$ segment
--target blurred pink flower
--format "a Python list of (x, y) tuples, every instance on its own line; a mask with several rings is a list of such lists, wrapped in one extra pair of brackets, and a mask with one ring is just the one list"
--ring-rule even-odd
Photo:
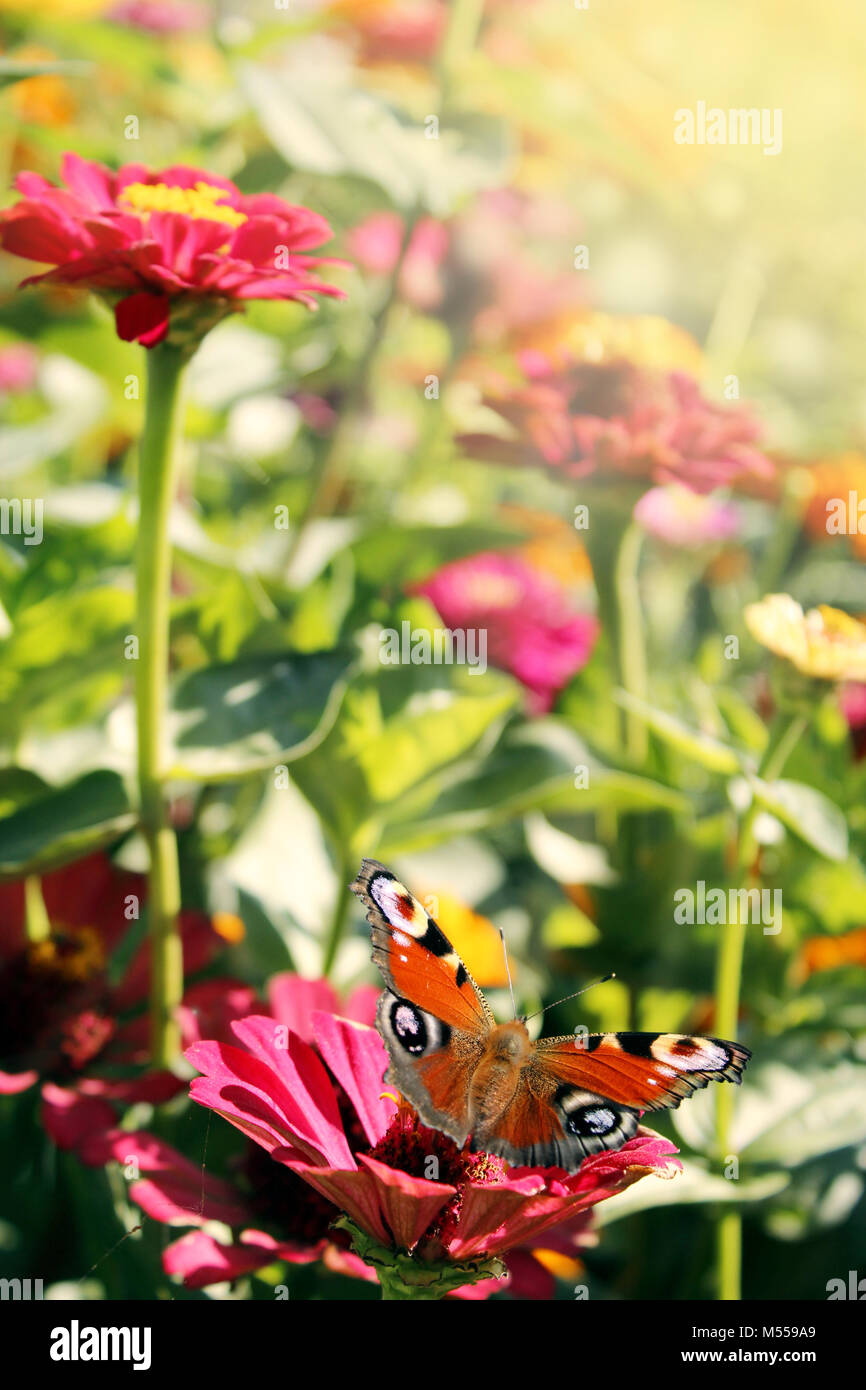
[(328, 7), (333, 17), (358, 38), (361, 59), (368, 62), (408, 62), (425, 63), (434, 57), (438, 50), (447, 19), (447, 6), (444, 0), (332, 0)]
[(15, 344), (0, 349), (0, 394), (11, 394), (28, 391), (34, 386), (37, 377), (38, 355), (35, 350), (26, 344)]
[(848, 682), (840, 687), (838, 696), (841, 709), (849, 727), (855, 760), (859, 761), (866, 756), (866, 683)]
[(672, 546), (688, 549), (698, 549), (711, 544), (728, 540), (737, 534), (741, 521), (739, 510), (734, 503), (697, 493), (679, 483), (652, 488), (641, 496), (634, 508), (634, 518), (651, 535)]
[(624, 360), (606, 363), (576, 362), (560, 367), (539, 351), (525, 351), (518, 357), (526, 379), (522, 385), (504, 383), (500, 391), (485, 398), (485, 404), (497, 412), (511, 429), (510, 437), (476, 434), (461, 437), (460, 443), (473, 456), (516, 465), (544, 465), (570, 478), (618, 475), (660, 484), (676, 482), (702, 494), (733, 483), (742, 475), (772, 476), (773, 464), (754, 444), (761, 430), (746, 408), (715, 405), (702, 395), (694, 379), (682, 372), (658, 372), (638, 367)]
[(566, 590), (549, 576), (541, 574), (517, 555), (488, 552), (447, 564), (412, 589), (430, 600), (449, 630), (486, 630), (487, 656), (492, 663), (512, 673), (528, 689), (532, 713), (549, 711), (556, 695), (588, 661), (600, 628), (595, 616), (573, 609)]
[[(428, 309), (440, 304), (443, 294), (443, 286), (438, 272), (448, 250), (449, 234), (443, 224), (431, 218), (421, 218), (412, 232), (401, 270), (398, 287), (404, 299), (419, 309)], [(398, 212), (385, 211), (371, 214), (346, 235), (348, 251), (362, 268), (374, 275), (389, 275), (397, 263), (403, 241), (405, 222)]]
[(211, 11), (208, 5), (191, 0), (120, 0), (105, 15), (106, 21), (157, 34), (187, 33), (200, 32), (208, 27), (211, 17)]

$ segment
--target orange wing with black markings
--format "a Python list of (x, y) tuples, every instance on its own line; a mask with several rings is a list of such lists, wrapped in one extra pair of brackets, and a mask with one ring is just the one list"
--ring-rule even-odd
[(373, 957), (389, 989), (429, 1011), (450, 1027), (469, 1031), (485, 1031), (495, 1024), (493, 1016), (481, 992), (441, 929), (420, 903), (392, 873), (375, 860), (365, 859), (352, 889), (365, 905), (372, 929)]
[(714, 1038), (677, 1034), (623, 1032), (591, 1035), (583, 1037), (573, 1035), (539, 1040), (536, 1046), (537, 1061), (558, 1081), (587, 1088), (619, 1103), (641, 1110), (674, 1109), (681, 1101), (712, 1080), (739, 1082), (751, 1053), (742, 1045)]
[(375, 860), (365, 859), (352, 889), (365, 905), (372, 930), (373, 958), (387, 985), (377, 1009), (377, 1025), (392, 1060), (384, 1079), (398, 1087), (428, 1125), (440, 1129), (462, 1146), (468, 1136), (470, 1083), (495, 1022), (484, 997), (437, 923), (394, 874)]

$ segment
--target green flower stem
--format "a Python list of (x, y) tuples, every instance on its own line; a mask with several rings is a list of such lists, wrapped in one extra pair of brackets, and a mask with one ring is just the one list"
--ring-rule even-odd
[(442, 41), (438, 59), (438, 70), (440, 90), (440, 106), (445, 113), (451, 106), (453, 81), (461, 63), (472, 51), (477, 41), (484, 15), (484, 0), (451, 0), (448, 22)]
[(50, 936), (50, 923), (43, 897), (39, 875), (28, 875), (24, 882), (25, 912), (25, 927), (27, 940), (34, 944), (48, 940)]
[[(616, 561), (615, 580), (617, 611), (617, 657), (620, 681), (624, 689), (645, 702), (647, 695), (647, 679), (645, 641), (638, 578), (638, 570), (643, 537), (641, 529), (632, 521), (626, 528), (622, 536)], [(648, 751), (648, 730), (646, 724), (634, 714), (625, 711), (625, 744), (627, 753), (639, 766), (645, 761)]]
[[(638, 571), (643, 538), (642, 530), (630, 519), (631, 498), (612, 500), (602, 496), (590, 500), (590, 524), (584, 538), (592, 567), (601, 625), (610, 647), (614, 669), (614, 682), (641, 700), (647, 697), (647, 680), (644, 627), (638, 580)], [(628, 710), (620, 712), (623, 746), (628, 756), (639, 765), (644, 762), (648, 749), (648, 733), (644, 722)]]
[(345, 474), (355, 446), (358, 421), (366, 403), (373, 373), (379, 352), (386, 337), (392, 309), (397, 298), (400, 277), (408, 248), (419, 217), (419, 212), (417, 208), (406, 217), (400, 251), (390, 276), (384, 300), (372, 324), (360, 359), (356, 366), (353, 381), (331, 441), (322, 461), (315, 484), (304, 514), (295, 530), (287, 560), (288, 568), (296, 556), (308, 524), (318, 517), (330, 515), (338, 502), (345, 478)]
[[(716, 966), (715, 997), (715, 1025), (718, 1036), (734, 1041), (737, 1032), (746, 925), (742, 919), (727, 925), (720, 936)], [(739, 1210), (727, 1209), (719, 1215), (717, 1227), (717, 1296), (720, 1300), (737, 1301), (741, 1298), (742, 1220)], [(757, 774), (764, 780), (771, 781), (780, 776), (786, 762), (808, 723), (804, 716), (796, 715), (793, 719), (779, 715), (774, 724)], [(749, 888), (757, 883), (757, 846), (754, 836), (754, 825), (758, 810), (753, 801), (743, 818), (738, 835), (737, 876)], [(735, 1093), (732, 1087), (723, 1085), (716, 1092), (716, 1149), (719, 1160), (725, 1162), (728, 1155)]]
[(139, 488), (140, 508), (136, 563), (138, 659), (136, 689), (140, 826), (149, 851), (148, 916), (151, 947), (151, 1055), (154, 1066), (169, 1067), (179, 1054), (179, 1030), (175, 1015), (183, 990), (183, 959), (178, 923), (180, 888), (177, 844), (164, 794), (166, 689), (168, 672), (171, 559), (169, 518), (175, 492), (175, 462), (182, 421), (182, 377), (188, 353), (163, 343), (147, 352), (147, 395), (144, 428), (139, 451)]

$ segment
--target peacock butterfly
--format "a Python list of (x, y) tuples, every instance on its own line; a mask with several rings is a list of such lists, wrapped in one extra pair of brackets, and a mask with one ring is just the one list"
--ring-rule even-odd
[(365, 905), (372, 930), (373, 958), (387, 986), (378, 1004), (377, 1025), (391, 1059), (384, 1080), (398, 1088), (427, 1125), (447, 1133), (458, 1145), (499, 1154), (513, 1165), (556, 1166), (573, 1173), (587, 1155), (619, 1148), (635, 1134), (642, 1111), (672, 1108), (711, 1080), (739, 1082), (751, 1052), (738, 1043), (689, 1035), (625, 1032), (531, 1040), (524, 1019), (497, 1024), (484, 997), (437, 923), (389, 870), (375, 860), (365, 859), (352, 889)]

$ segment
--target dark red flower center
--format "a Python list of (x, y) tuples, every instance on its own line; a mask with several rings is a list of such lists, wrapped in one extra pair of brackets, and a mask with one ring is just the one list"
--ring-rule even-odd
[(384, 1164), (415, 1177), (425, 1178), (455, 1187), (457, 1191), (442, 1209), (418, 1242), (417, 1252), (430, 1258), (438, 1257), (456, 1233), (467, 1185), (499, 1185), (503, 1180), (508, 1166), (498, 1156), (483, 1152), (471, 1152), (467, 1147), (461, 1148), (447, 1135), (424, 1126), (413, 1109), (403, 1102), (393, 1117), (385, 1135), (369, 1153)]
[(115, 1024), (106, 1005), (108, 992), (102, 945), (98, 933), (89, 928), (54, 928), (48, 940), (30, 943), (0, 967), (0, 1067), (13, 1072), (36, 1068), (45, 1076), (63, 1080), (80, 1071), (101, 1052), (114, 1032)]
[(257, 1144), (251, 1142), (241, 1162), (241, 1174), (248, 1191), (249, 1204), (265, 1224), (271, 1227), (281, 1240), (313, 1245), (327, 1237), (330, 1224), (339, 1213), (337, 1208), (290, 1169), (273, 1161), (268, 1153)]

